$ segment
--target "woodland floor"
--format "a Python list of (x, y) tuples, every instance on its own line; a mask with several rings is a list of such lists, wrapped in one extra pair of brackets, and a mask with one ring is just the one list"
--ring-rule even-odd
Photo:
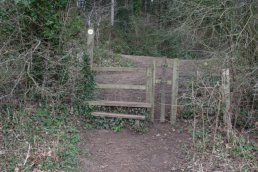
[[(140, 134), (128, 129), (124, 129), (120, 132), (116, 133), (110, 130), (96, 130), (98, 129), (84, 130), (81, 133), (81, 140), (80, 147), (87, 152), (88, 157), (82, 156), (80, 159), (80, 171), (91, 172), (158, 172), (181, 171), (182, 166), (187, 163), (185, 144), (190, 142), (190, 137), (184, 129), (178, 130), (173, 129), (169, 124), (162, 124), (158, 123), (159, 115), (159, 104), (157, 103), (155, 108), (156, 112), (155, 117), (157, 122), (154, 124), (148, 127), (148, 131)], [(123, 73), (105, 73), (97, 74), (96, 79), (98, 83), (144, 84), (146, 75), (139, 73), (133, 73), (125, 72)], [(132, 91), (115, 91), (104, 90), (103, 92), (99, 92), (97, 98), (118, 101), (145, 101), (145, 95), (146, 94)], [(129, 56), (125, 55), (122, 57), (133, 61), (136, 67), (146, 67), (152, 63), (153, 57), (141, 56)], [(193, 61), (188, 60), (180, 61), (180, 69), (182, 69), (180, 75), (191, 74), (189, 71), (194, 69)], [(159, 88), (157, 85), (156, 96), (156, 102), (159, 102), (160, 99), (158, 90)], [(171, 79), (172, 71), (167, 71), (167, 78)], [(167, 87), (167, 95), (170, 96), (171, 92), (171, 88)], [(157, 72), (157, 78), (161, 77), (161, 68)], [(192, 76), (184, 76), (184, 80), (191, 79)], [(169, 105), (166, 109), (168, 114), (170, 112)], [(161, 62), (163, 58), (154, 58)], [(179, 91), (183, 89), (183, 85), (181, 85)]]

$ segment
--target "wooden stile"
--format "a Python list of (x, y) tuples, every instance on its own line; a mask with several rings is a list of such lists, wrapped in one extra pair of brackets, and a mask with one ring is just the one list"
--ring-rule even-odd
[[(98, 84), (97, 83), (96, 88), (101, 89), (118, 89), (139, 90), (146, 90), (146, 102), (134, 102), (114, 101), (107, 101), (103, 100), (97, 101), (89, 101), (85, 102), (90, 105), (97, 106), (101, 106), (122, 107), (126, 107), (147, 108), (152, 108), (153, 103), (151, 103), (152, 101), (153, 82), (152, 69), (153, 68), (149, 67), (146, 72), (147, 78), (146, 85), (140, 85), (120, 84)], [(135, 123), (136, 127), (140, 127), (140, 123), (139, 120), (144, 120), (146, 116), (137, 115), (121, 114), (115, 113), (97, 112), (93, 112), (92, 115), (94, 116), (107, 117), (118, 118), (135, 119)], [(145, 68), (140, 68), (120, 67), (93, 67), (92, 70), (98, 72), (132, 72), (143, 71), (147, 69)]]

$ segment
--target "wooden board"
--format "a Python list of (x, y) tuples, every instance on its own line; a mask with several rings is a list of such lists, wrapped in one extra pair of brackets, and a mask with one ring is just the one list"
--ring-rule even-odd
[(146, 90), (146, 86), (144, 85), (135, 85), (119, 84), (98, 84), (97, 83), (96, 88), (103, 89), (124, 89), (139, 90)]
[(143, 71), (147, 69), (145, 68), (140, 68), (124, 67), (93, 67), (92, 70), (98, 72), (132, 72)]
[(105, 101), (101, 100), (99, 101), (89, 101), (85, 103), (88, 103), (89, 105), (102, 106), (106, 106), (121, 107), (132, 107), (147, 108), (151, 108), (151, 104), (149, 103), (135, 102), (131, 102), (115, 101)]
[(145, 118), (145, 116), (137, 115), (122, 114), (114, 113), (98, 112), (93, 112), (92, 114), (93, 116), (104, 117), (118, 118), (133, 119), (140, 120), (144, 120)]

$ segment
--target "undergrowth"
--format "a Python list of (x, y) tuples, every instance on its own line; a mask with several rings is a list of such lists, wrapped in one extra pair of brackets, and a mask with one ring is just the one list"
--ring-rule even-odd
[[(182, 167), (180, 167), (182, 171), (232, 171), (249, 172), (256, 171), (258, 166), (258, 160), (257, 162), (258, 152), (258, 145), (255, 137), (249, 134), (245, 135), (239, 132), (235, 132), (234, 136), (229, 142), (226, 138), (225, 132), (223, 128), (219, 127), (217, 131), (215, 131), (215, 127), (213, 125), (207, 126), (208, 121), (205, 117), (195, 116), (189, 109), (189, 112), (184, 112), (182, 115), (181, 120), (184, 120), (186, 124), (184, 130), (188, 130), (188, 132), (192, 138), (192, 143), (182, 145), (182, 149), (185, 154), (185, 157), (188, 162)], [(182, 126), (175, 126), (180, 130), (182, 129)]]
[(213, 133), (205, 131), (201, 128), (195, 129), (196, 138), (193, 144), (189, 150), (194, 151), (193, 156), (191, 162), (195, 171), (204, 169), (214, 171), (218, 170), (227, 171), (255, 171), (258, 166), (257, 158), (258, 154), (258, 146), (254, 139), (246, 139), (246, 136), (241, 135), (237, 135), (230, 143), (225, 140), (224, 132), (219, 132), (214, 135)]
[(19, 110), (15, 107), (8, 105), (1, 105), (1, 116), (0, 120), (1, 136), (1, 145), (4, 149), (1, 150), (0, 159), (1, 159), (0, 163), (1, 171), (5, 172), (12, 171), (31, 171), (35, 170), (50, 171), (62, 170), (69, 171), (74, 171), (77, 167), (77, 159), (80, 151), (77, 145), (80, 139), (78, 130), (74, 124), (73, 118), (69, 112), (68, 108), (64, 105), (60, 106), (46, 106), (19, 108)]

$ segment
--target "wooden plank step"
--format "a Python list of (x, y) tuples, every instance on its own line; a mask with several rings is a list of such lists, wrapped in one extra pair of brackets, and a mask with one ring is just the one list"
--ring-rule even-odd
[(146, 86), (144, 85), (137, 85), (121, 84), (98, 84), (97, 83), (96, 88), (101, 89), (124, 89), (139, 90), (146, 90)]
[(118, 118), (129, 119), (144, 120), (145, 118), (145, 116), (137, 115), (121, 114), (117, 113), (113, 113), (99, 112), (92, 112), (93, 117), (94, 116), (103, 117)]
[(93, 67), (92, 70), (98, 72), (136, 72), (146, 70), (146, 68), (141, 68), (125, 67)]
[(147, 108), (151, 108), (151, 104), (149, 103), (135, 102), (131, 102), (115, 101), (105, 101), (102, 100), (98, 101), (88, 101), (86, 102), (90, 105), (101, 106), (105, 106), (120, 107), (132, 107)]

